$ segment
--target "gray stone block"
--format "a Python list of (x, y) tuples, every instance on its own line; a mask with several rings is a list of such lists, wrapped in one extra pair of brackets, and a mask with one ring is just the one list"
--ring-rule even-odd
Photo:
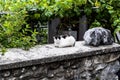
[(110, 30), (100, 27), (96, 27), (96, 28), (89, 29), (89, 30), (85, 32), (84, 37), (83, 37), (85, 41), (85, 44), (94, 46), (105, 45), (111, 45), (114, 41), (114, 40), (110, 31)]

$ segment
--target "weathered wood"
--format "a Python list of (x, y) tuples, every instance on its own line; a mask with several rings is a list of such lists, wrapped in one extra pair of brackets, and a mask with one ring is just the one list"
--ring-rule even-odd
[(83, 40), (83, 36), (85, 32), (88, 28), (87, 23), (87, 19), (86, 15), (83, 15), (83, 16), (79, 18), (79, 28), (77, 36), (78, 36), (78, 40)]
[[(53, 43), (53, 36), (57, 33), (57, 29), (56, 29), (61, 22), (62, 21), (58, 18), (54, 19), (50, 21), (49, 20), (48, 27), (48, 43)], [(83, 16), (79, 18), (79, 27), (77, 31), (77, 39), (75, 35), (75, 37), (77, 41), (82, 40), (83, 40), (83, 36), (85, 32), (88, 28), (87, 23), (87, 19), (86, 15), (83, 15)]]
[(53, 37), (56, 33), (57, 32), (56, 28), (60, 23), (60, 19), (58, 18), (56, 18), (48, 22), (48, 43), (53, 43)]

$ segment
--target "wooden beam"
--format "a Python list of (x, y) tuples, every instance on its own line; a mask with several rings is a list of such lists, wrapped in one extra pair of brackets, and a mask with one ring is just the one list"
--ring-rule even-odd
[(59, 18), (56, 18), (48, 22), (48, 43), (53, 43), (53, 36), (56, 34), (57, 30), (56, 29), (57, 27), (60, 23), (61, 22)]

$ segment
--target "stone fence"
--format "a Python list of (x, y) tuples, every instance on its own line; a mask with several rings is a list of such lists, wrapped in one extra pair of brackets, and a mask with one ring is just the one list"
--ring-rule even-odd
[(74, 47), (60, 48), (55, 48), (53, 44), (47, 45), (42, 45), (44, 46), (38, 45), (32, 48), (28, 51), (25, 51), (21, 49), (15, 49), (17, 48), (10, 49), (6, 52), (4, 56), (0, 55), (0, 80), (118, 80), (119, 76), (118, 76), (120, 69), (119, 56), (120, 58), (120, 45), (115, 43), (112, 45), (107, 45), (96, 47), (88, 46), (84, 45), (84, 41), (79, 41), (78, 43), (77, 41)]

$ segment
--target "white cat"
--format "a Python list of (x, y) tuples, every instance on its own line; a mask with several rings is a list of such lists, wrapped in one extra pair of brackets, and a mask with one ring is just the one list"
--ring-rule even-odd
[(74, 37), (72, 36), (67, 36), (69, 35), (65, 36), (67, 35), (62, 35), (53, 37), (54, 39), (54, 43), (55, 47), (63, 48), (64, 47), (70, 47), (74, 46), (76, 41)]

